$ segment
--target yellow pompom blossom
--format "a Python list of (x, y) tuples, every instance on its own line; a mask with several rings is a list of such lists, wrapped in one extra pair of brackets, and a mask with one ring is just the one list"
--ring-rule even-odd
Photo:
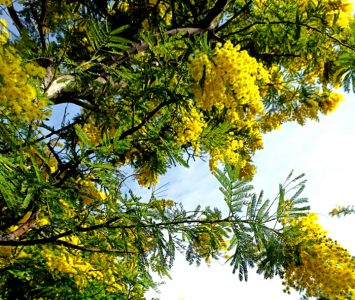
[(0, 5), (3, 5), (8, 6), (8, 7), (13, 5), (12, 2), (12, 0), (0, 0)]
[(26, 252), (19, 248), (14, 246), (0, 246), (0, 268), (5, 268), (5, 267), (10, 265), (15, 262), (19, 259), (27, 257), (28, 255)]
[[(134, 273), (135, 269), (128, 268), (129, 262), (120, 263), (115, 256), (103, 253), (92, 253), (89, 259), (81, 257), (79, 251), (71, 250), (61, 246), (48, 246), (38, 248), (30, 247), (25, 249), (12, 246), (0, 246), (0, 266), (5, 267), (12, 263), (26, 258), (37, 259), (45, 264), (54, 276), (60, 277), (66, 275), (70, 277), (77, 286), (79, 290), (84, 290), (87, 285), (94, 281), (98, 281), (104, 283), (106, 291), (123, 291), (127, 288), (120, 283), (115, 276), (122, 277), (129, 272)], [(80, 239), (75, 236), (67, 237), (60, 239), (75, 245), (80, 245)]]
[(3, 115), (10, 116), (27, 121), (34, 119), (41, 119), (49, 115), (42, 110), (49, 104), (44, 97), (39, 97), (35, 87), (27, 81), (31, 77), (37, 77), (41, 78), (45, 76), (45, 70), (41, 67), (33, 63), (23, 66), (20, 56), (18, 56), (13, 48), (5, 44), (9, 35), (6, 29), (6, 24), (3, 20), (0, 24), (0, 111)]
[(135, 176), (138, 182), (138, 184), (144, 187), (148, 187), (154, 185), (156, 185), (158, 182), (159, 181), (157, 172), (156, 172), (152, 170), (148, 166), (144, 166), (137, 172), (136, 176)]
[[(210, 165), (210, 169), (214, 171), (217, 167), (218, 160), (219, 161), (223, 163), (228, 163), (234, 165), (235, 165), (239, 162), (241, 158), (239, 154), (240, 151), (243, 147), (243, 142), (241, 141), (235, 140), (234, 137), (229, 136), (231, 137), (227, 137), (227, 141), (225, 146), (224, 148), (220, 148), (216, 147), (210, 151), (210, 154), (211, 158), (209, 163)], [(246, 162), (242, 162), (242, 167), (244, 167), (245, 163)]]
[(181, 115), (178, 124), (175, 124), (175, 139), (177, 144), (180, 145), (190, 144), (194, 150), (197, 155), (199, 153), (199, 149), (200, 137), (202, 133), (204, 127), (206, 126), (203, 115), (202, 113), (197, 111), (198, 110), (190, 105), (188, 110), (181, 108)]
[(126, 12), (129, 10), (129, 3), (127, 2), (120, 2), (117, 6), (119, 10)]
[(349, 30), (352, 16), (353, 8), (353, 3), (352, 1), (344, 0), (338, 1), (326, 0), (328, 1), (324, 1), (326, 8), (327, 13), (328, 12), (327, 16), (327, 20), (331, 25), (336, 20), (335, 24), (342, 29)]
[[(197, 54), (192, 60), (190, 64), (190, 71), (195, 82), (193, 90), (197, 106), (205, 110), (210, 110), (214, 107), (218, 109), (226, 108), (232, 111), (235, 111), (242, 115), (245, 119), (250, 116), (254, 116), (263, 112), (263, 104), (260, 96), (258, 84), (259, 81), (268, 81), (268, 74), (261, 64), (257, 62), (255, 58), (250, 57), (247, 51), (240, 51), (239, 46), (234, 46), (229, 40), (222, 46), (220, 45), (216, 48), (214, 56), (210, 59), (207, 54)], [(243, 106), (247, 105), (249, 110), (242, 112)]]
[(81, 194), (80, 199), (86, 205), (90, 205), (96, 202), (100, 202), (106, 199), (107, 195), (103, 192), (98, 189), (93, 181), (80, 179), (76, 182), (80, 188), (80, 190)]
[(172, 200), (160, 199), (155, 199), (151, 201), (150, 202), (151, 207), (156, 208), (160, 210), (164, 210), (166, 208), (170, 208), (174, 206), (175, 204), (176, 203)]
[(160, 17), (163, 18), (167, 25), (171, 25), (172, 15), (172, 14), (171, 10), (168, 10), (168, 5), (166, 5), (163, 1), (151, 0), (149, 2), (148, 0), (150, 6), (156, 6), (158, 2), (158, 12)]
[(52, 174), (56, 172), (58, 169), (58, 163), (56, 158), (52, 156), (50, 156), (48, 160), (48, 165), (50, 169), (50, 173)]
[[(170, 8), (169, 10), (169, 5), (168, 5), (163, 1), (153, 0), (149, 0), (145, 2), (151, 7), (153, 7), (157, 9), (158, 16), (164, 21), (166, 25), (171, 25), (172, 17), (172, 12)], [(148, 19), (145, 19), (142, 24), (144, 29), (147, 29), (148, 27)], [(127, 5), (129, 8), (128, 4), (125, 4), (125, 3), (120, 6)]]
[(102, 134), (100, 128), (99, 128), (93, 123), (89, 121), (88, 123), (85, 123), (84, 127), (83, 125), (83, 130), (87, 133), (88, 137), (93, 144), (94, 145), (96, 146), (100, 144)]
[(36, 222), (36, 224), (40, 227), (50, 224), (50, 222), (48, 218), (44, 217), (45, 218), (39, 218)]
[(6, 20), (2, 19), (0, 19), (0, 45), (2, 45), (6, 43), (10, 35), (8, 30), (7, 29), (7, 24)]
[(210, 224), (208, 225), (202, 225), (197, 228), (201, 231), (195, 236), (193, 243), (194, 249), (204, 258), (207, 263), (211, 263), (211, 258), (217, 255), (221, 251), (227, 252), (227, 242), (220, 237), (214, 232), (217, 231), (218, 224)]
[(342, 1), (340, 5), (340, 10), (344, 12), (344, 13), (351, 14), (354, 10), (353, 1)]
[(352, 16), (353, 8), (353, 1), (345, 0), (340, 0), (336, 1), (332, 0), (310, 0), (306, 1), (302, 0), (297, 0), (300, 1), (305, 2), (305, 4), (309, 3), (309, 2), (316, 6), (318, 5), (322, 5), (324, 10), (326, 13), (326, 18), (330, 25), (334, 23), (342, 29), (349, 29), (350, 21)]
[(299, 230), (299, 234), (287, 236), (286, 239), (289, 249), (298, 249), (299, 261), (290, 263), (286, 268), (284, 276), (284, 282), (287, 292), (291, 287), (299, 290), (304, 290), (307, 296), (311, 296), (318, 297), (323, 296), (333, 299), (344, 299), (349, 295), (350, 291), (355, 289), (355, 260), (346, 249), (343, 248), (340, 244), (328, 237), (326, 232), (317, 221), (319, 217), (315, 214), (311, 213), (303, 217), (297, 218), (288, 218), (287, 223), (292, 229)]
[(328, 94), (330, 95), (325, 95), (322, 97), (322, 101), (319, 104), (320, 109), (324, 114), (328, 114), (334, 111), (338, 106), (341, 101), (343, 101), (343, 97), (341, 94), (333, 92), (332, 92)]
[[(299, 13), (305, 12), (306, 8), (310, 5), (314, 7), (321, 7), (325, 14), (326, 19), (329, 24), (333, 25), (333, 23), (342, 29), (349, 29), (350, 21), (352, 16), (353, 8), (353, 1), (345, 0), (294, 0), (291, 4), (297, 4), (297, 7), (301, 9)], [(256, 8), (263, 12), (264, 9), (268, 7), (268, 0), (256, 0), (255, 3)], [(279, 1), (280, 8), (283, 5), (288, 5), (287, 1)]]
[(66, 274), (73, 278), (73, 279), (79, 288), (84, 288), (90, 281), (95, 280), (104, 280), (104, 275), (102, 271), (96, 266), (94, 266), (86, 261), (85, 261), (79, 256), (73, 254), (63, 247), (57, 247), (59, 251), (53, 251), (46, 248), (41, 251), (41, 255), (45, 260), (48, 268), (55, 272), (62, 273)]

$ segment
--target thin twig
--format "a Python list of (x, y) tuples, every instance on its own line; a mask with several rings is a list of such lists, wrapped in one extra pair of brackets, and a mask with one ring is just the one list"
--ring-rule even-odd
[(311, 26), (305, 23), (299, 23), (288, 21), (278, 21), (266, 22), (258, 21), (260, 22), (255, 22), (246, 26), (243, 28), (223, 36), (223, 38), (229, 37), (229, 36), (238, 34), (251, 28), (257, 25), (290, 25), (301, 26), (319, 33), (323, 35), (324, 35), (338, 44), (355, 52), (355, 48), (341, 41), (330, 34), (321, 30)]
[(89, 246), (81, 246), (70, 243), (65, 241), (59, 240), (55, 241), (54, 240), (53, 244), (59, 245), (74, 249), (84, 251), (90, 252), (109, 253), (114, 253), (131, 254), (135, 254), (135, 252), (131, 251), (115, 249), (105, 249)]

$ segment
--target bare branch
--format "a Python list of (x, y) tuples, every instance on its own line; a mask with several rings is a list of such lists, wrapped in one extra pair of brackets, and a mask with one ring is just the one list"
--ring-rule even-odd
[(20, 32), (25, 28), (20, 19), (16, 11), (13, 6), (12, 4), (11, 6), (7, 7), (7, 9), (11, 18), (15, 25), (18, 31)]
[(30, 6), (31, 12), (35, 21), (36, 21), (38, 33), (39, 33), (40, 41), (43, 50), (47, 49), (46, 48), (45, 32), (44, 27), (44, 22), (46, 10), (46, 0), (41, 0), (41, 11), (40, 15), (39, 15), (32, 2), (30, 2)]

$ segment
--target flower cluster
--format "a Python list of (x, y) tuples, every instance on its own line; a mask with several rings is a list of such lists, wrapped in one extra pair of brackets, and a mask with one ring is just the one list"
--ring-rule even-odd
[(221, 252), (226, 252), (227, 248), (227, 242), (216, 233), (219, 231), (219, 225), (215, 224), (211, 224), (209, 225), (203, 225), (196, 227), (199, 231), (195, 236), (192, 245), (197, 253), (198, 253), (204, 258), (207, 263), (211, 263), (211, 257), (215, 257)]
[[(151, 0), (146, 2), (153, 8), (157, 10), (157, 15), (164, 21), (167, 26), (171, 25), (172, 19), (172, 12), (170, 8), (169, 10), (169, 6), (163, 1)], [(146, 29), (149, 27), (148, 19), (145, 19), (142, 23), (143, 28)]]
[(333, 92), (328, 93), (330, 94), (324, 94), (322, 98), (322, 101), (318, 104), (320, 108), (320, 109), (324, 114), (328, 114), (332, 112), (338, 107), (339, 103), (343, 100), (343, 96), (341, 94)]
[(27, 258), (29, 255), (22, 249), (17, 248), (19, 247), (13, 246), (1, 246), (0, 249), (0, 268), (4, 269), (3, 268), (7, 267), (12, 264), (17, 262), (19, 260)]
[(351, 294), (351, 291), (355, 291), (355, 260), (346, 249), (343, 248), (340, 244), (328, 237), (317, 220), (318, 218), (316, 214), (309, 214), (300, 218), (289, 218), (287, 222), (292, 230), (295, 230), (296, 234), (291, 234), (286, 237), (287, 251), (293, 251), (297, 248), (297, 259), (286, 266), (284, 277), (284, 282), (287, 292), (291, 287), (299, 290), (304, 290), (307, 296), (322, 297), (328, 297), (331, 299), (344, 299)]
[(143, 166), (143, 167), (139, 169), (135, 177), (137, 178), (138, 184), (144, 187), (148, 187), (157, 184), (159, 179), (158, 178), (158, 173), (153, 170), (147, 166)]
[[(328, 13), (326, 18), (329, 24), (333, 24), (333, 21), (339, 28), (344, 29), (350, 29), (350, 25), (353, 9), (353, 1), (343, 0), (337, 1), (329, 0), (325, 0), (327, 1), (322, 1), (322, 2), (325, 6), (327, 13)], [(321, 1), (317, 1), (315, 2), (319, 2)]]
[(98, 201), (99, 202), (100, 202), (106, 199), (107, 195), (103, 192), (98, 189), (93, 181), (80, 179), (77, 182), (79, 188), (80, 186), (80, 192), (81, 194), (80, 199), (85, 205), (89, 205), (94, 203)]
[(34, 85), (30, 83), (29, 79), (34, 77), (41, 78), (45, 76), (45, 70), (41, 67), (33, 63), (22, 66), (22, 62), (20, 56), (17, 55), (12, 47), (5, 45), (8, 37), (8, 33), (6, 29), (6, 23), (3, 21), (0, 22), (0, 109), (1, 113), (8, 116), (9, 115), (25, 121), (29, 121), (33, 119), (42, 119), (48, 115), (42, 111), (48, 104), (47, 99), (39, 96)]
[[(81, 291), (89, 284), (94, 281), (99, 281), (105, 285), (105, 289), (112, 292), (124, 290), (125, 286), (118, 282), (116, 275), (123, 276), (116, 271), (130, 264), (127, 263), (119, 265), (112, 255), (101, 253), (93, 253), (89, 258), (80, 256), (79, 253), (61, 246), (45, 247), (30, 247), (23, 249), (12, 246), (2, 246), (0, 249), (0, 267), (4, 267), (22, 259), (38, 259), (39, 262), (43, 262), (51, 273), (55, 276), (61, 276), (66, 275), (72, 279)], [(79, 237), (73, 236), (61, 238), (65, 241), (73, 245), (80, 245)], [(122, 273), (132, 271), (129, 269), (125, 269)]]
[[(104, 276), (103, 272), (96, 267), (84, 260), (79, 256), (73, 254), (64, 248), (62, 247), (58, 247), (58, 251), (52, 251), (46, 248), (41, 251), (41, 255), (45, 260), (47, 265), (52, 271), (60, 273), (64, 273), (73, 279), (79, 288), (84, 288), (90, 281), (95, 280), (103, 280)], [(69, 241), (75, 244), (77, 243), (73, 239)]]
[(155, 199), (149, 202), (151, 206), (160, 210), (165, 209), (166, 207), (170, 208), (174, 206), (175, 204), (176, 203), (172, 200), (160, 199)]
[(199, 153), (199, 149), (200, 137), (203, 131), (203, 129), (206, 125), (204, 120), (203, 113), (200, 112), (190, 104), (188, 111), (182, 107), (179, 122), (175, 127), (175, 140), (178, 145), (184, 145), (188, 144), (191, 145), (197, 155)]
[(12, 6), (12, 0), (0, 0), (0, 5), (4, 5), (9, 7)]
[(261, 94), (261, 86), (269, 81), (269, 74), (257, 60), (251, 57), (246, 51), (240, 51), (239, 46), (234, 46), (229, 40), (223, 46), (218, 44), (212, 57), (204, 53), (196, 53), (189, 66), (190, 72), (194, 80), (192, 90), (197, 107), (207, 114), (215, 114), (215, 112), (223, 114), (226, 120), (231, 126), (234, 132), (243, 132), (243, 138), (237, 138), (231, 135), (226, 137), (227, 141), (224, 145), (220, 147), (216, 146), (209, 150), (211, 158), (210, 167), (213, 170), (216, 166), (218, 161), (225, 163), (236, 164), (240, 162), (249, 169), (251, 174), (253, 167), (246, 162), (249, 161), (249, 154), (244, 154), (253, 152), (257, 149), (262, 148), (262, 139), (260, 125), (260, 119), (264, 113), (264, 109)]
[(7, 24), (6, 20), (2, 19), (0, 19), (0, 45), (2, 45), (6, 43), (10, 35), (9, 31), (7, 29)]
[[(226, 144), (224, 148), (216, 147), (210, 150), (210, 154), (211, 158), (209, 163), (211, 171), (212, 170), (216, 170), (218, 161), (220, 161), (223, 163), (228, 163), (234, 165), (236, 165), (241, 159), (241, 157), (239, 153), (243, 148), (243, 142), (244, 141), (240, 140), (241, 141), (235, 140), (233, 136), (229, 136), (225, 138), (227, 139)], [(245, 164), (245, 162), (242, 162), (242, 168)]]
[[(239, 46), (234, 46), (229, 40), (222, 46), (217, 46), (213, 57), (210, 59), (207, 54), (201, 53), (197, 53), (190, 63), (190, 71), (195, 82), (193, 87), (193, 91), (197, 105), (204, 110), (211, 110), (214, 106), (218, 109), (226, 108), (239, 113), (237, 120), (255, 116), (263, 111), (263, 104), (260, 96), (258, 83), (268, 81), (268, 74), (261, 64), (257, 62), (255, 58), (250, 57), (246, 51), (240, 51)], [(242, 109), (248, 107), (247, 111)]]
[(101, 136), (102, 134), (100, 128), (97, 126), (92, 122), (90, 122), (91, 120), (83, 126), (83, 130), (87, 133), (88, 137), (93, 144), (94, 145), (96, 146), (100, 144), (101, 140)]
[[(353, 10), (353, 1), (345, 0), (298, 0), (291, 2), (298, 5), (296, 6), (301, 9), (301, 13), (304, 13), (309, 6), (312, 10), (315, 7), (321, 8), (328, 24), (331, 25), (335, 25), (342, 29), (350, 29), (350, 22)], [(269, 2), (265, 0), (256, 0), (255, 3), (256, 8), (262, 11), (262, 10), (269, 5), (264, 5)], [(280, 5), (288, 5), (288, 3), (284, 1), (278, 1)]]

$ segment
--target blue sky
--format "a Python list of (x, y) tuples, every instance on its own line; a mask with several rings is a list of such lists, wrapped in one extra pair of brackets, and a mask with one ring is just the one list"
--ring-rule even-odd
[[(355, 204), (355, 196), (353, 188), (355, 184), (355, 103), (354, 94), (345, 95), (345, 100), (333, 114), (321, 118), (320, 122), (309, 122), (303, 127), (295, 123), (284, 125), (280, 130), (272, 132), (264, 137), (264, 149), (256, 154), (254, 160), (258, 168), (253, 183), (258, 192), (262, 188), (265, 192), (265, 196), (272, 198), (276, 195), (279, 183), (283, 182), (291, 170), (296, 174), (306, 173), (307, 182), (304, 196), (308, 197), (310, 202), (312, 211), (318, 213), (322, 226), (328, 230), (330, 236), (338, 241), (355, 256), (355, 241), (352, 229), (355, 228), (355, 215), (341, 218), (332, 218), (327, 214), (338, 204)], [(166, 284), (160, 287), (160, 294), (152, 293), (147, 293), (147, 299), (158, 297), (163, 300), (175, 300), (256, 299), (270, 300), (293, 299), (299, 299), (299, 294), (295, 292), (288, 295), (283, 293), (281, 281), (277, 279), (267, 280), (251, 271), (249, 282), (239, 282), (237, 275), (233, 275), (230, 266), (220, 262), (215, 262), (209, 267), (205, 265), (198, 267), (190, 266), (185, 262), (183, 257), (179, 256), (171, 273), (173, 280), (165, 279)], [(223, 207), (223, 198), (218, 189), (218, 184), (215, 178), (209, 173), (208, 164), (198, 161), (188, 169), (176, 168), (172, 170), (160, 180), (161, 185), (167, 184), (166, 197), (183, 202), (186, 207), (194, 207), (198, 204)]]

